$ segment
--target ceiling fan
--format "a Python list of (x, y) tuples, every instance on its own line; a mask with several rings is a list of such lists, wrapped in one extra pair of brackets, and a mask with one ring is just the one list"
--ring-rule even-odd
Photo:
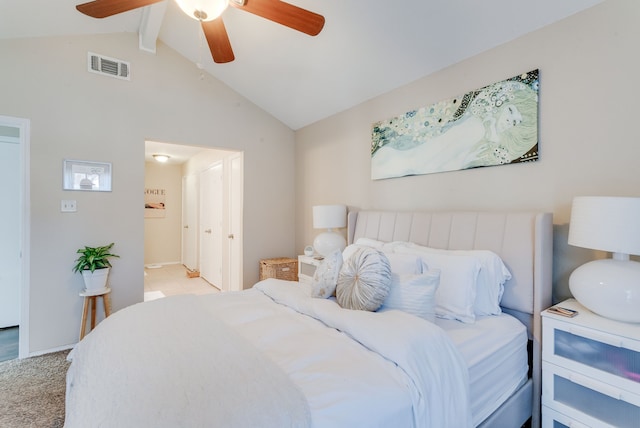
[[(234, 55), (226, 29), (221, 15), (228, 6), (234, 7), (283, 25), (314, 37), (322, 30), (325, 20), (323, 16), (279, 0), (176, 0), (176, 2), (187, 15), (201, 22), (202, 27), (214, 61), (218, 63), (226, 63), (234, 60)], [(86, 15), (96, 18), (103, 18), (150, 5), (165, 0), (96, 0), (77, 5), (76, 9)]]

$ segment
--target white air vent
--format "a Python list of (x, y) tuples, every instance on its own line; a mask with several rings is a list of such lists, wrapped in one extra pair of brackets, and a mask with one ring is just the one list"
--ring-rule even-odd
[(88, 71), (108, 76), (126, 80), (130, 80), (130, 63), (90, 52), (88, 54)]

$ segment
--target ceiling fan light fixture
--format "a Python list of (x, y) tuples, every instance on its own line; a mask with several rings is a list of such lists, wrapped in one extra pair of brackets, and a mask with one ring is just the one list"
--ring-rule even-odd
[(190, 17), (199, 21), (212, 21), (220, 16), (228, 6), (230, 0), (176, 0), (176, 2), (183, 12)]

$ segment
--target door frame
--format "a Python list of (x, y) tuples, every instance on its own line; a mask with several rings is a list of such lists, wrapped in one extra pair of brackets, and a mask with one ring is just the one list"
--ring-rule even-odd
[[(181, 239), (181, 263), (188, 269), (199, 271), (199, 212), (200, 208), (199, 199), (200, 190), (199, 185), (199, 174), (182, 175), (182, 205), (181, 222), (182, 226)], [(186, 258), (185, 255), (188, 251), (193, 253), (193, 260)], [(195, 186), (191, 190), (190, 186)], [(191, 222), (192, 218), (195, 221)]]
[(24, 358), (28, 357), (30, 353), (29, 344), (29, 323), (30, 269), (30, 148), (30, 119), (5, 116), (0, 116), (0, 125), (10, 127), (18, 128), (20, 131), (19, 139), (20, 151), (20, 174), (19, 185), (21, 188), (21, 199), (20, 204), (21, 216), (21, 224), (17, 226), (21, 227), (21, 271), (20, 286), (19, 345), (19, 353), (18, 358)]
[(224, 223), (227, 230), (223, 232), (227, 235), (228, 242), (225, 248), (225, 252), (226, 262), (223, 267), (226, 271), (224, 277), (226, 290), (233, 291), (241, 291), (243, 288), (243, 245), (244, 235), (243, 231), (244, 183), (244, 157), (243, 152), (237, 152), (225, 158), (225, 177), (227, 181), (226, 190), (227, 194), (225, 199), (225, 214), (226, 218)]

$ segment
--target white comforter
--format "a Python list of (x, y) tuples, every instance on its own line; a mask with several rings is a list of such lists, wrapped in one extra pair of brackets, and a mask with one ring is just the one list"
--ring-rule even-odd
[(309, 423), (315, 427), (471, 427), (468, 394), (468, 378), (463, 360), (444, 332), (439, 327), (418, 318), (396, 311), (377, 313), (344, 310), (331, 300), (309, 298), (304, 288), (293, 282), (270, 279), (258, 283), (252, 290), (203, 296), (176, 296), (137, 305), (117, 312), (99, 325), (71, 353), (72, 364), (67, 377), (67, 408), (66, 427), (118, 426), (125, 427), (302, 427)]

